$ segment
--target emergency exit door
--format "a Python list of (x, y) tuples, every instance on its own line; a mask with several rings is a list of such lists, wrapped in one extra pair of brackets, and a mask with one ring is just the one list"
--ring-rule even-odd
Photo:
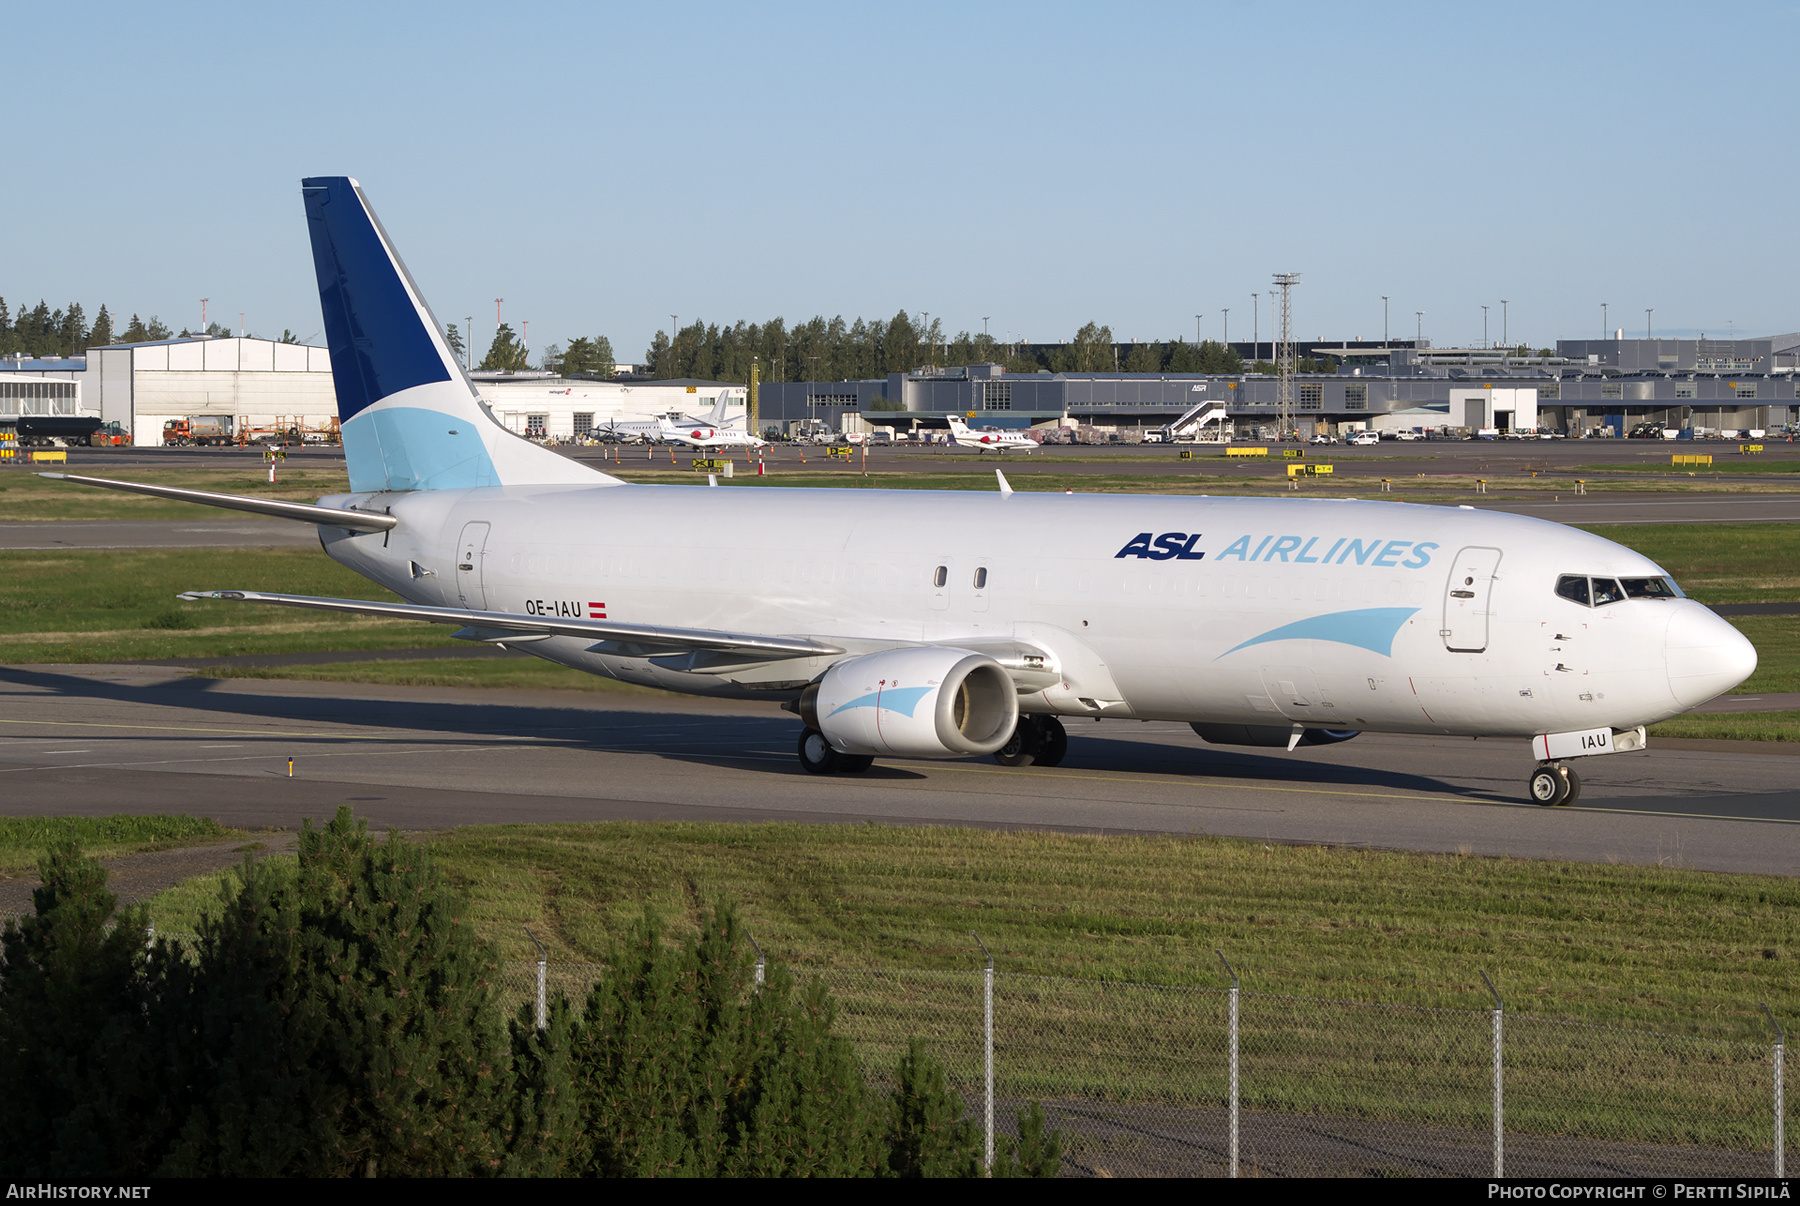
[(486, 522), (471, 522), (464, 525), (459, 543), (456, 567), (456, 579), (459, 597), (464, 607), (477, 610), (487, 610), (483, 568), (485, 545), (491, 525)]
[(1472, 546), (1460, 550), (1453, 560), (1444, 598), (1444, 620), (1441, 634), (1449, 651), (1478, 653), (1485, 651), (1489, 643), (1490, 611), (1492, 589), (1502, 552), (1495, 548)]

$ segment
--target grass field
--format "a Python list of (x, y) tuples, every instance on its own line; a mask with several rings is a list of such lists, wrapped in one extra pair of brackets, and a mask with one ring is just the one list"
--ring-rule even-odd
[(180, 602), (175, 596), (184, 590), (237, 588), (388, 600), (396, 598), (313, 549), (277, 549), (0, 551), (0, 645), (6, 662), (89, 662), (305, 651), (428, 647), (454, 644), (448, 627), (244, 605)]
[[(974, 929), (1008, 972), (1217, 988), (1224, 984), (1213, 949), (1223, 948), (1251, 992), (1480, 1010), (1490, 1004), (1476, 969), (1496, 977), (1513, 1011), (1751, 1041), (1763, 1037), (1758, 1001), (1793, 1009), (1800, 944), (1800, 882), (1686, 870), (1289, 846), (1200, 837), (1096, 837), (920, 827), (615, 823), (470, 827), (429, 838), (453, 881), (469, 896), (474, 924), (512, 960), (535, 959), (525, 925), (544, 941), (554, 961), (599, 962), (648, 903), (681, 931), (720, 893), (739, 900), (756, 941), (777, 961), (809, 967), (972, 970), (981, 966)], [(184, 930), (216, 895), (216, 881), (201, 880), (151, 902), (159, 926)]]
[(1792, 742), (1800, 740), (1800, 711), (1769, 711), (1722, 714), (1690, 714), (1649, 727), (1650, 737)]
[(235, 833), (210, 818), (157, 814), (142, 816), (117, 815), (99, 818), (71, 817), (0, 817), (0, 875), (13, 876), (32, 871), (45, 851), (72, 839), (94, 857), (109, 858), (123, 854), (175, 848), (232, 837)]
[(407, 686), (571, 690), (675, 699), (671, 693), (592, 675), (538, 659), (475, 659), (383, 660), (375, 658), (366, 661), (344, 662), (325, 665), (260, 668), (220, 668), (206, 670), (207, 677), (223, 678), (372, 683)]
[(1706, 603), (1729, 603), (1800, 600), (1800, 524), (1670, 524), (1666, 525), (1606, 525), (1585, 527), (1591, 532), (1643, 553), (1671, 572), (1687, 594)]
[[(340, 462), (321, 461), (330, 468), (278, 468), (278, 485), (269, 486), (266, 467), (255, 452), (221, 454), (217, 467), (200, 470), (110, 470), (101, 459), (67, 466), (68, 471), (81, 475), (312, 503), (322, 495), (348, 491), (348, 477)], [(218, 516), (220, 512), (192, 504), (166, 501), (132, 493), (75, 485), (44, 478), (26, 468), (0, 470), (0, 511), (10, 521), (77, 519), (192, 519), (200, 515)]]

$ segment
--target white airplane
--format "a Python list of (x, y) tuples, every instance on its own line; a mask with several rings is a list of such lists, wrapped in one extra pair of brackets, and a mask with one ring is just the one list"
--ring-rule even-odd
[[(1517, 739), (1535, 758), (1527, 795), (1543, 805), (1570, 803), (1580, 792), (1571, 760), (1644, 748), (1644, 726), (1682, 713), (1744, 681), (1757, 665), (1752, 644), (1641, 554), (1580, 530), (1504, 513), (1382, 502), (1043, 493), (976, 492), (755, 489), (733, 495), (731, 525), (719, 525), (720, 495), (688, 486), (630, 485), (517, 437), (482, 404), (354, 180), (332, 176), (303, 181), (351, 489), (312, 505), (50, 473), (45, 476), (316, 523), (327, 554), (407, 600), (389, 603), (229, 589), (181, 596), (453, 623), (460, 638), (517, 646), (564, 666), (673, 691), (769, 701), (799, 716), (798, 760), (812, 774), (860, 772), (876, 757), (951, 758), (992, 755), (1006, 765), (1056, 765), (1068, 749), (1062, 717), (1183, 720), (1208, 742), (1276, 747), (1342, 742), (1364, 731)], [(734, 534), (744, 526), (793, 533), (784, 544), (748, 546)]]
[(974, 448), (981, 453), (992, 451), (1002, 454), (1009, 450), (1023, 451), (1029, 454), (1037, 450), (1039, 444), (1018, 432), (989, 429), (978, 431), (970, 429), (962, 418), (952, 415), (947, 418), (950, 431), (950, 443), (954, 446), (965, 446)]
[[(704, 421), (680, 423), (664, 418), (660, 423), (662, 441), (683, 444), (695, 449), (760, 448), (768, 446), (766, 441), (741, 430)], [(721, 396), (720, 409), (725, 405)]]

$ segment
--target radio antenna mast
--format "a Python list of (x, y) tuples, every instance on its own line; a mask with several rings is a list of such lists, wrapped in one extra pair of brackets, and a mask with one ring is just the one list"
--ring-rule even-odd
[(1283, 437), (1295, 429), (1293, 376), (1296, 366), (1292, 334), (1291, 289), (1300, 279), (1299, 273), (1283, 273), (1273, 276), (1273, 283), (1280, 288), (1277, 355), (1278, 389), (1277, 403), (1279, 435)]

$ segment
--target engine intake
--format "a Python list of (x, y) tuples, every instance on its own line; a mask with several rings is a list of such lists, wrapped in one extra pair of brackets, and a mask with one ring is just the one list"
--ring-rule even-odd
[(799, 710), (804, 722), (824, 735), (833, 748), (845, 754), (948, 758), (991, 754), (1005, 744), (1018, 722), (1017, 689), (1011, 677), (994, 659), (961, 648), (923, 647), (884, 651), (838, 661), (801, 695)]

